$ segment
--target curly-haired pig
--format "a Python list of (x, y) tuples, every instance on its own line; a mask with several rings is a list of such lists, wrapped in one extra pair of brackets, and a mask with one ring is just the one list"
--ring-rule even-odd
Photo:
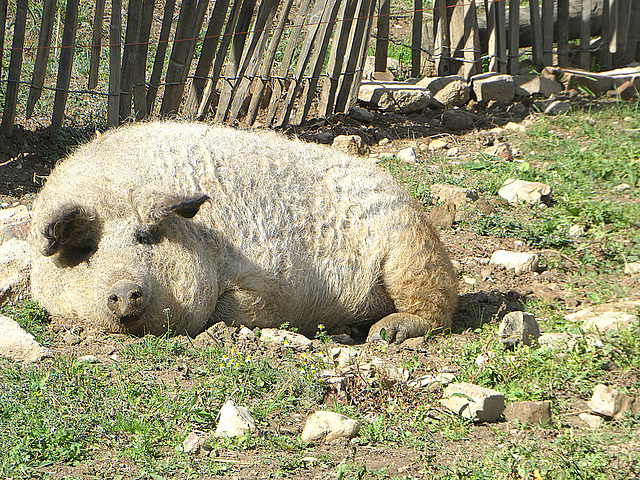
[(447, 253), (420, 207), (389, 175), (368, 160), (356, 158), (324, 146), (288, 139), (269, 131), (251, 132), (197, 123), (160, 121), (128, 125), (98, 136), (58, 164), (34, 202), (34, 218), (29, 240), (32, 254), (32, 294), (52, 315), (83, 319), (111, 331), (136, 334), (172, 332), (194, 336), (215, 322), (256, 327), (276, 327), (285, 323), (312, 337), (322, 323), (328, 333), (345, 333), (371, 326), (368, 337), (381, 336), (395, 342), (450, 327), (457, 299), (457, 278)]

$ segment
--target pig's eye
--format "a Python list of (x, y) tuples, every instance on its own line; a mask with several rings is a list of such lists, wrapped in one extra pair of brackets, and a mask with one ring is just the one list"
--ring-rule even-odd
[(147, 245), (153, 245), (158, 243), (158, 236), (154, 232), (147, 230), (138, 230), (135, 235), (135, 241), (140, 244)]
[(64, 248), (61, 248), (56, 260), (59, 266), (64, 267), (74, 267), (88, 260), (97, 250), (97, 246), (94, 242), (87, 240), (87, 241), (72, 245), (65, 245)]

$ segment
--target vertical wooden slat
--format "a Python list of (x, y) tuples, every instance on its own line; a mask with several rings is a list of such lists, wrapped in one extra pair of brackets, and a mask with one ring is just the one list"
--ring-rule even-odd
[(624, 66), (624, 60), (627, 47), (628, 36), (631, 14), (631, 0), (619, 0), (618, 9), (618, 16), (619, 20), (618, 27), (617, 42), (616, 53), (614, 57), (614, 67)]
[(348, 54), (342, 78), (336, 98), (334, 112), (346, 112), (347, 107), (354, 78), (359, 59), (359, 50), (360, 44), (358, 42), (363, 36), (367, 26), (365, 20), (369, 12), (372, 0), (360, 0), (358, 5), (358, 18), (363, 20), (357, 21), (352, 27), (352, 34), (349, 39), (352, 47), (348, 49)]
[(608, 34), (608, 42), (604, 45), (606, 54), (607, 52), (608, 62), (608, 66), (615, 67), (615, 55), (617, 52), (618, 39), (619, 23), (619, 8), (620, 0), (609, 0), (609, 11)]
[(590, 22), (591, 18), (592, 0), (582, 0), (581, 9), (580, 45), (580, 66), (582, 69), (589, 70), (591, 65), (591, 53), (589, 52), (591, 33), (591, 26)]
[(121, 43), (122, 21), (122, 0), (111, 0), (110, 39), (110, 45), (109, 62), (110, 66), (108, 108), (108, 117), (107, 122), (108, 126), (115, 126), (119, 124), (120, 81), (121, 71)]
[[(277, 112), (279, 104), (281, 106), (281, 98), (284, 82), (283, 78), (287, 77), (297, 45), (300, 36), (303, 28), (304, 21), (308, 16), (308, 11), (310, 4), (310, 0), (302, 0), (297, 14), (293, 24), (294, 25), (290, 33), (280, 66), (278, 73), (279, 79), (274, 85), (272, 94), (266, 117), (264, 121), (264, 126), (271, 126)], [(319, 6), (318, 3), (314, 6), (311, 16), (313, 16)]]
[(543, 62), (544, 66), (549, 66), (553, 64), (553, 50), (554, 28), (554, 0), (542, 0), (542, 20), (543, 42)]
[(336, 0), (318, 0), (314, 6), (313, 10), (310, 16), (306, 34), (299, 54), (294, 77), (290, 82), (286, 97), (283, 103), (283, 107), (278, 117), (276, 125), (280, 126), (288, 123), (295, 101), (296, 95), (299, 91), (302, 78), (308, 64), (317, 33), (321, 25), (322, 19), (326, 18), (327, 13)]
[(371, 0), (368, 15), (365, 19), (364, 35), (360, 39), (360, 45), (359, 52), (356, 63), (356, 71), (351, 84), (350, 92), (345, 105), (344, 111), (347, 112), (356, 102), (366, 60), (368, 46), (371, 35), (373, 24), (373, 17), (375, 9), (376, 0)]
[(243, 54), (245, 43), (249, 30), (249, 26), (256, 1), (254, 0), (244, 0), (241, 9), (232, 42), (228, 62), (225, 68), (225, 73), (226, 81), (223, 83), (214, 121), (219, 123), (224, 121), (231, 98), (233, 87), (238, 80), (237, 76), (239, 70), (242, 66)]
[(143, 0), (129, 0), (127, 16), (127, 24), (122, 64), (119, 113), (120, 121), (126, 121), (131, 115), (131, 107), (136, 59), (137, 42), (139, 35), (142, 18), (142, 14)]
[(203, 94), (203, 98), (198, 108), (197, 119), (203, 120), (207, 113), (217, 105), (217, 96), (215, 92), (226, 57), (230, 45), (233, 38), (233, 32), (237, 24), (241, 10), (242, 0), (235, 0), (229, 12), (227, 23), (214, 62), (210, 78), (208, 80)]
[(65, 23), (62, 38), (62, 47), (59, 62), (54, 103), (51, 124), (52, 129), (56, 130), (62, 126), (71, 77), (75, 47), (75, 42), (78, 23), (78, 12), (79, 0), (68, 0), (66, 6)]
[(481, 59), (481, 50), (477, 17), (475, 3), (464, 0), (456, 0), (456, 5), (450, 9), (451, 13), (450, 20), (451, 24), (450, 33), (450, 40), (452, 47), (452, 56), (454, 57), (450, 62), (450, 74), (455, 74), (467, 79), (476, 74), (482, 72)]
[(234, 123), (245, 98), (248, 88), (251, 83), (251, 79), (259, 66), (259, 60), (262, 54), (268, 38), (273, 20), (278, 6), (278, 0), (263, 0), (258, 11), (250, 36), (247, 46), (244, 50), (237, 75), (238, 78), (236, 82), (227, 105), (219, 105), (217, 114), (224, 116), (223, 108), (228, 108), (229, 112), (229, 123)]
[(388, 49), (389, 37), (390, 5), (390, 0), (380, 0), (379, 4), (377, 24), (375, 60), (375, 71), (380, 72), (385, 72), (387, 68)]
[(508, 72), (513, 75), (517, 75), (519, 66), (519, 10), (520, 4), (519, 0), (509, 0), (509, 43)]
[(102, 41), (102, 32), (104, 16), (105, 0), (96, 0), (92, 38), (92, 43), (90, 55), (90, 64), (88, 85), (88, 89), (94, 89), (98, 84), (99, 77), (98, 72), (100, 60)]
[(5, 103), (0, 130), (5, 136), (10, 136), (13, 130), (17, 105), (17, 102), (23, 55), (26, 22), (26, 18), (28, 7), (28, 0), (16, 0), (16, 14), (14, 26), (14, 33), (8, 73), (8, 78), (5, 97)]
[(422, 47), (422, 33), (423, 11), (423, 4), (422, 0), (413, 0), (413, 9), (414, 7), (412, 23), (412, 42), (411, 65), (411, 77), (416, 78), (420, 75), (421, 69)]
[(26, 118), (30, 118), (33, 112), (34, 106), (40, 97), (45, 78), (47, 65), (50, 51), (54, 20), (55, 20), (56, 0), (44, 0), (43, 4), (41, 25), (35, 62), (26, 110)]
[[(323, 16), (322, 24), (317, 36), (317, 40), (315, 46), (315, 51), (310, 63), (309, 72), (310, 77), (305, 86), (305, 90), (300, 98), (299, 105), (296, 112), (295, 124), (300, 124), (308, 114), (312, 102), (316, 95), (316, 90), (332, 34), (335, 24), (338, 11), (340, 5), (340, 1), (335, 1), (330, 9), (328, 9), (328, 15)], [(359, 20), (364, 22), (364, 18)]]
[(145, 82), (146, 78), (146, 69), (151, 26), (155, 4), (155, 0), (143, 0), (142, 14), (136, 48), (135, 54), (136, 60), (133, 77), (134, 79), (133, 86), (134, 104), (136, 120), (140, 120), (146, 117), (148, 112), (146, 101), (147, 90)]
[(502, 73), (506, 72), (507, 68), (507, 50), (506, 27), (506, 9), (504, 0), (496, 1), (496, 24), (498, 36), (498, 71)]
[(153, 111), (163, 69), (168, 43), (175, 6), (175, 0), (166, 0), (164, 8), (163, 18), (156, 53), (147, 91), (146, 103), (147, 107), (147, 115), (151, 115)]
[(497, 23), (496, 4), (496, 0), (485, 0), (485, 7), (487, 19), (488, 45), (488, 53), (489, 61), (488, 70), (491, 72), (497, 72), (499, 69), (499, 51), (498, 38)]
[(280, 18), (275, 31), (270, 41), (266, 56), (262, 64), (262, 68), (254, 90), (244, 123), (249, 126), (253, 125), (256, 119), (258, 110), (265, 88), (270, 76), (274, 61), (291, 8), (293, 4), (293, 0), (287, 0), (280, 13)]
[(2, 76), (2, 70), (4, 50), (5, 30), (8, 4), (8, 0), (0, 0), (0, 79)]
[(569, 0), (558, 0), (557, 26), (556, 30), (558, 35), (557, 41), (558, 47), (558, 66), (568, 66), (569, 25)]
[(532, 38), (532, 57), (534, 65), (541, 68), (543, 65), (543, 33), (541, 19), (539, 0), (530, 0), (529, 4)]
[(179, 16), (170, 58), (165, 79), (165, 88), (160, 111), (161, 115), (173, 115), (177, 113), (182, 97), (184, 85), (181, 82), (183, 71), (187, 62), (187, 56), (190, 49), (190, 42), (194, 20), (196, 14), (197, 0), (183, 0)]
[[(333, 111), (335, 98), (338, 86), (348, 44), (349, 36), (354, 19), (355, 10), (357, 5), (357, 0), (345, 0), (341, 8), (339, 19), (337, 32), (333, 41), (333, 46), (327, 67), (327, 77), (324, 82), (320, 99), (319, 115), (324, 116), (330, 115)], [(386, 71), (386, 61), (384, 67)], [(386, 58), (386, 49), (385, 51), (385, 60)]]
[(195, 117), (203, 97), (203, 93), (207, 82), (207, 78), (216, 54), (216, 50), (220, 41), (220, 37), (229, 5), (230, 0), (216, 0), (208, 26), (198, 62), (184, 108), (184, 113), (186, 117), (191, 118)]
[(624, 64), (628, 64), (637, 60), (638, 44), (640, 40), (640, 0), (632, 0), (631, 5), (631, 12), (628, 37), (627, 46), (624, 58)]
[[(436, 71), (439, 76), (445, 76), (450, 75), (451, 61), (451, 52), (449, 22), (448, 8), (449, 0), (435, 0), (433, 13), (434, 21), (434, 35), (435, 39), (434, 52)], [(487, 28), (489, 32), (491, 31), (489, 14), (487, 14)], [(488, 54), (491, 56), (490, 49)]]

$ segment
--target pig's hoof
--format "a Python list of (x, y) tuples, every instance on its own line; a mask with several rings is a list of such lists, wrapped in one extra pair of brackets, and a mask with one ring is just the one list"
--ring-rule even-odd
[(368, 343), (378, 340), (384, 340), (390, 343), (394, 343), (399, 344), (409, 338), (421, 336), (426, 333), (424, 326), (425, 321), (419, 316), (405, 312), (401, 312), (388, 315), (373, 325), (370, 330), (367, 339)]

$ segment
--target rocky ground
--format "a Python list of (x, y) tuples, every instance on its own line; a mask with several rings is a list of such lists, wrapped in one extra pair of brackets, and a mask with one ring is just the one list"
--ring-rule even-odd
[[(194, 458), (205, 456), (218, 465), (219, 471), (234, 478), (268, 478), (276, 470), (292, 478), (330, 478), (348, 460), (350, 478), (363, 478), (363, 472), (374, 472), (383, 477), (422, 478), (440, 473), (444, 465), (460, 464), (462, 458), (477, 458), (510, 444), (535, 444), (552, 457), (562, 454), (550, 446), (564, 429), (574, 429), (577, 436), (591, 428), (578, 415), (591, 412), (590, 393), (557, 383), (544, 397), (551, 399), (554, 427), (522, 428), (519, 418), (508, 420), (498, 414), (498, 421), (452, 426), (453, 433), (444, 427), (450, 413), (436, 401), (442, 394), (442, 386), (416, 387), (416, 382), (430, 375), (447, 373), (460, 374), (459, 356), (475, 341), (484, 324), (494, 329), (508, 312), (523, 310), (525, 304), (541, 305), (542, 334), (554, 333), (552, 319), (596, 305), (612, 303), (614, 299), (593, 300), (589, 278), (580, 278), (580, 261), (553, 248), (535, 249), (519, 238), (479, 233), (469, 226), (475, 216), (510, 207), (514, 216), (525, 215), (530, 206), (509, 206), (507, 201), (495, 195), (469, 201), (425, 202), (460, 275), (460, 305), (451, 334), (407, 341), (403, 345), (364, 344), (347, 347), (346, 356), (360, 358), (355, 362), (346, 361), (319, 373), (327, 384), (319, 409), (343, 405), (356, 410), (373, 425), (377, 416), (391, 408), (416, 410), (427, 396), (434, 407), (428, 414), (444, 425), (428, 433), (428, 445), (421, 450), (402, 441), (352, 442), (341, 440), (308, 449), (304, 455), (291, 456), (290, 470), (283, 469), (282, 453), (259, 445), (250, 449), (234, 448), (200, 449)], [(514, 161), (523, 137), (537, 118), (527, 100), (511, 105), (479, 105), (468, 110), (469, 129), (452, 129), (441, 110), (427, 108), (419, 114), (360, 112), (288, 129), (286, 134), (294, 134), (311, 141), (331, 143), (340, 135), (361, 137), (361, 145), (347, 138), (346, 148), (379, 162), (410, 149), (406, 162), (433, 172), (446, 168), (448, 175), (468, 176), (462, 164), (493, 147), (499, 161)], [(31, 204), (32, 197), (69, 145), (69, 139), (43, 130), (18, 129), (13, 137), (0, 141), (0, 200), (3, 209)], [(76, 325), (57, 319), (47, 326), (47, 346), (54, 357), (68, 357), (104, 365), (121, 361), (123, 350), (143, 340), (103, 334), (88, 326)], [(213, 344), (231, 352), (240, 352), (256, 361), (266, 360), (276, 367), (293, 353), (301, 364), (308, 355), (340, 355), (339, 346), (318, 339), (299, 348), (262, 340), (238, 329), (218, 325), (194, 340), (176, 340), (201, 349)], [(91, 462), (53, 463), (41, 471), (52, 478), (92, 478), (115, 473), (130, 478), (141, 474), (139, 463), (108, 451), (96, 454)], [(300, 435), (306, 417), (315, 409), (294, 413), (273, 411), (259, 421), (260, 436)], [(626, 311), (636, 314), (640, 299), (640, 275), (612, 271), (601, 274), (625, 293)], [(147, 371), (153, 382), (180, 383), (185, 389), (199, 382), (188, 364), (176, 364), (170, 368)], [(496, 250), (537, 254), (537, 265), (517, 272), (489, 262)], [(605, 383), (638, 395), (640, 373), (636, 368), (620, 369), (612, 366)], [(627, 455), (640, 452), (637, 436), (633, 442), (601, 448), (620, 449)], [(492, 356), (481, 350), (475, 358), (479, 373)], [(412, 434), (412, 424), (397, 425), (393, 432)], [(543, 478), (531, 471), (503, 478)], [(372, 389), (373, 378), (387, 382), (386, 389)], [(580, 240), (596, 252), (598, 239)], [(607, 108), (607, 101), (590, 105), (590, 109)], [(590, 316), (617, 308), (610, 305)], [(625, 465), (625, 476), (636, 467)], [(576, 109), (584, 99), (573, 98)], [(564, 336), (565, 346), (576, 341)], [(544, 478), (560, 478), (547, 471)], [(462, 475), (445, 478), (481, 478)], [(508, 151), (499, 148), (508, 141)], [(79, 137), (89, 132), (73, 132)]]

